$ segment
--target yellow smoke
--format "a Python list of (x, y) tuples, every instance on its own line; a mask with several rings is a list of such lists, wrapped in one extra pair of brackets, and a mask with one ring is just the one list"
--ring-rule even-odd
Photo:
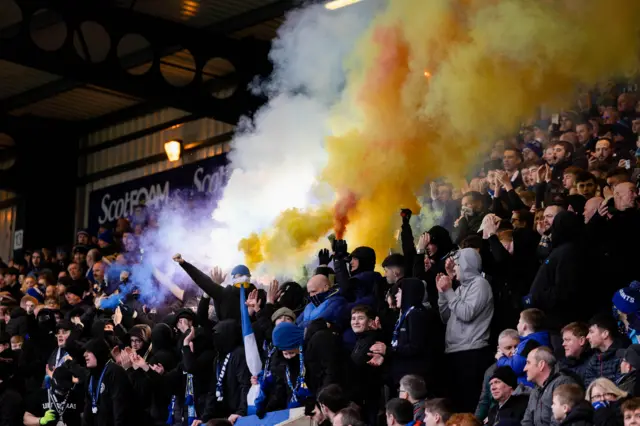
[(308, 250), (315, 248), (315, 244), (320, 237), (330, 231), (334, 224), (333, 212), (331, 208), (321, 208), (310, 211), (302, 211), (298, 209), (289, 209), (283, 212), (276, 220), (270, 230), (259, 235), (254, 233), (240, 242), (239, 249), (245, 253), (245, 261), (250, 268), (255, 267), (263, 262), (267, 261), (273, 270), (290, 270), (294, 267), (301, 265), (306, 261), (305, 254)]
[[(573, 99), (577, 86), (596, 84), (606, 79), (637, 71), (640, 48), (636, 17), (640, 15), (640, 0), (391, 0), (355, 49), (347, 64), (347, 84), (342, 101), (335, 107), (331, 124), (335, 134), (325, 143), (329, 156), (328, 165), (319, 179), (330, 184), (338, 194), (350, 194), (358, 201), (348, 214), (347, 238), (350, 246), (369, 245), (382, 257), (394, 243), (394, 232), (399, 226), (399, 209), (405, 207), (417, 209), (416, 194), (427, 179), (443, 176), (460, 178), (480, 159), (494, 138), (515, 130), (518, 123), (534, 114), (539, 105), (560, 109)], [(283, 264), (295, 254), (299, 254), (328, 232), (331, 225), (326, 208), (320, 221), (317, 212), (285, 212), (270, 233), (252, 237), (253, 252), (246, 251), (248, 258), (269, 264)], [(272, 240), (275, 235), (288, 242), (283, 245)]]

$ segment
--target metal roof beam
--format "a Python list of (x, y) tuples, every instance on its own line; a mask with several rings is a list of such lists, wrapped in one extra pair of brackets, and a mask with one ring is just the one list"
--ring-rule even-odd
[[(241, 115), (258, 107), (262, 101), (251, 94), (246, 88), (256, 74), (264, 74), (270, 71), (268, 57), (269, 43), (252, 40), (236, 40), (220, 35), (206, 35), (200, 30), (150, 16), (117, 8), (103, 7), (96, 3), (77, 0), (32, 0), (20, 4), (24, 20), (18, 35), (11, 40), (0, 43), (0, 58), (51, 73), (79, 82), (101, 86), (105, 88), (187, 111), (205, 114), (224, 122), (235, 123)], [(33, 13), (43, 8), (56, 10), (61, 15), (68, 27), (68, 36), (60, 50), (47, 53), (36, 46), (29, 33), (28, 22)], [(111, 45), (107, 58), (97, 65), (86, 61), (78, 54), (74, 45), (74, 36), (84, 21), (93, 21), (102, 25), (110, 36)], [(140, 34), (149, 41), (154, 52), (153, 65), (147, 73), (141, 76), (132, 75), (124, 69), (117, 54), (118, 42), (127, 34)], [(196, 71), (193, 81), (185, 87), (175, 87), (166, 81), (160, 69), (160, 60), (163, 53), (178, 46), (188, 49), (194, 59)], [(203, 69), (210, 58), (224, 58), (235, 66), (238, 90), (228, 99), (218, 99), (213, 96), (203, 80)]]
[(301, 0), (280, 0), (227, 19), (213, 24), (208, 27), (213, 32), (224, 34), (229, 34), (258, 25), (265, 22), (281, 17), (287, 12), (300, 4)]
[(4, 99), (0, 99), (0, 111), (5, 113), (33, 104), (76, 88), (82, 86), (82, 83), (61, 78), (61, 79), (56, 80)]

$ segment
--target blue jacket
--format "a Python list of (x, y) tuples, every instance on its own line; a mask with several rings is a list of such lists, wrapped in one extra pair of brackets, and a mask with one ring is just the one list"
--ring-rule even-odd
[(536, 386), (531, 382), (527, 381), (526, 374), (524, 370), (526, 363), (526, 358), (529, 352), (536, 347), (541, 346), (550, 346), (550, 341), (548, 331), (539, 331), (526, 336), (521, 337), (520, 343), (518, 345), (513, 356), (509, 357), (503, 356), (497, 362), (497, 367), (509, 366), (515, 373), (518, 378), (518, 383), (521, 383), (531, 388)]
[(312, 321), (319, 318), (322, 318), (326, 321), (337, 325), (342, 328), (346, 319), (345, 314), (345, 309), (347, 305), (347, 301), (337, 292), (326, 299), (317, 307), (312, 303), (308, 303), (301, 315), (297, 319), (296, 323), (300, 326), (305, 328)]

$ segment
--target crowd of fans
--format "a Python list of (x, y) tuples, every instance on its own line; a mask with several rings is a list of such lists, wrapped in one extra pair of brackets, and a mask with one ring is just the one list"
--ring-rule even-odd
[[(190, 283), (175, 283), (156, 271), (151, 284), (165, 290), (153, 303), (140, 297), (130, 266), (143, 262), (138, 237), (155, 226), (139, 206), (131, 219), (119, 219), (113, 229), (101, 228), (96, 237), (81, 229), (69, 257), (65, 249), (32, 251), (3, 265), (0, 283), (0, 425), (227, 425), (256, 412), (256, 419), (275, 411), (300, 407), (320, 425), (422, 425), (432, 426), (511, 425), (640, 425), (640, 341), (640, 268), (635, 264), (640, 228), (636, 167), (640, 156), (640, 106), (633, 93), (622, 93), (615, 103), (577, 112), (569, 111), (523, 127), (519, 136), (497, 142), (485, 164), (463, 189), (440, 180), (431, 184), (430, 211), (440, 223), (421, 235), (412, 235), (411, 210), (402, 209), (401, 253), (389, 254), (381, 263), (385, 275), (376, 272), (380, 253), (339, 240), (318, 254), (319, 266), (304, 287), (292, 281), (256, 289), (247, 266), (237, 265), (226, 278), (218, 267), (207, 274), (177, 254), (173, 257)], [(264, 369), (255, 377), (249, 372), (240, 320), (246, 306)], [(254, 403), (247, 400), (250, 386), (259, 385), (261, 391)]]

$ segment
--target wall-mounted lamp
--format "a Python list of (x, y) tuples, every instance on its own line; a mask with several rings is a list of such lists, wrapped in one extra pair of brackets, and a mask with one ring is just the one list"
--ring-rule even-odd
[(325, 8), (331, 10), (333, 10), (341, 8), (360, 2), (362, 0), (332, 0), (325, 3)]
[(172, 140), (165, 142), (164, 147), (165, 151), (170, 162), (174, 162), (179, 160), (181, 156), (183, 143), (182, 140), (176, 139), (177, 140)]

